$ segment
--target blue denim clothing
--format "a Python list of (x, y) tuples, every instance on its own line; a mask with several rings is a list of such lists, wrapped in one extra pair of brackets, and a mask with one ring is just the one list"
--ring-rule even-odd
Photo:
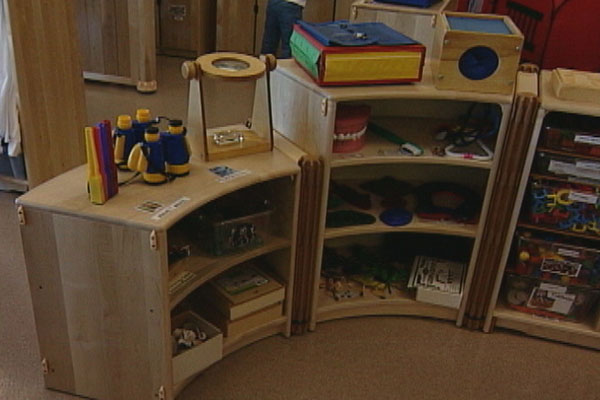
[(276, 54), (281, 40), (281, 53), (280, 58), (291, 58), (291, 52), (289, 44), (289, 40), (292, 33), (294, 23), (298, 20), (302, 18), (303, 7), (297, 4), (289, 2), (285, 0), (269, 0), (266, 12), (266, 19), (261, 51), (261, 54)]

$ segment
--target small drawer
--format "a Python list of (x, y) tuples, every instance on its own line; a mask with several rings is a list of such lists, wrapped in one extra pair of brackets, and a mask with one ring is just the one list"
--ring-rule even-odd
[(582, 184), (535, 180), (530, 184), (528, 195), (529, 203), (525, 213), (526, 219), (531, 223), (560, 230), (566, 230), (578, 233), (594, 235), (600, 234), (600, 189), (596, 187)]
[(511, 271), (521, 275), (526, 275), (549, 282), (566, 285), (600, 287), (600, 252), (595, 249), (552, 240), (546, 240), (534, 237), (528, 232), (517, 234), (513, 261), (510, 267)]
[(534, 159), (533, 171), (540, 174), (548, 175), (565, 178), (573, 181), (584, 182), (588, 182), (594, 184), (600, 184), (600, 158), (598, 161), (561, 155), (551, 154), (547, 152), (539, 152)]
[(600, 292), (592, 289), (570, 286), (559, 285), (528, 277), (511, 274), (506, 274), (503, 289), (504, 297), (508, 306), (519, 311), (555, 319), (565, 319), (577, 322), (583, 321), (596, 306)]
[(198, 326), (200, 330), (206, 333), (207, 339), (196, 346), (189, 349), (174, 353), (172, 361), (173, 371), (173, 379), (176, 384), (184, 380), (205, 369), (222, 358), (223, 350), (223, 336), (220, 330), (210, 323), (191, 311), (187, 311), (172, 318), (171, 325), (173, 330), (180, 328), (187, 323), (192, 323)]

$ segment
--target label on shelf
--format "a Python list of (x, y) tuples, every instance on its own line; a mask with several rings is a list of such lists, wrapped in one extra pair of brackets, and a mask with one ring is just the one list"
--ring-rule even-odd
[(576, 134), (574, 140), (575, 143), (581, 143), (593, 145), (600, 145), (600, 137), (587, 135)]
[(575, 250), (571, 249), (562, 248), (558, 248), (557, 251), (557, 252), (559, 255), (573, 258), (580, 258), (580, 251)]
[(544, 258), (541, 265), (540, 270), (544, 272), (548, 272), (554, 274), (567, 276), (572, 277), (576, 277), (578, 276), (582, 266), (582, 264), (565, 260), (561, 260)]
[(570, 190), (568, 197), (569, 200), (575, 202), (585, 203), (594, 205), (597, 204), (598, 200), (598, 196), (593, 194), (571, 191)]
[(541, 309), (565, 315), (569, 314), (576, 297), (576, 294), (566, 294), (567, 287), (543, 283), (538, 287), (534, 288), (528, 301), (527, 307), (532, 308)]
[(181, 205), (190, 200), (190, 198), (186, 197), (181, 197), (181, 198), (177, 200), (170, 205), (162, 209), (155, 214), (157, 215), (152, 216), (153, 221), (154, 220), (160, 220), (166, 215), (180, 207)]
[(576, 169), (581, 170), (588, 170), (597, 172), (600, 171), (600, 163), (588, 161), (576, 161), (575, 165)]
[[(584, 162), (579, 162), (576, 164), (559, 161), (555, 160), (551, 160), (548, 167), (548, 171), (552, 172), (559, 175), (570, 175), (578, 177), (587, 178), (596, 180), (600, 180), (600, 163), (587, 163), (590, 164), (598, 164), (598, 170), (591, 168), (583, 168), (586, 167), (590, 167)], [(578, 163), (583, 165), (583, 167), (577, 167)]]

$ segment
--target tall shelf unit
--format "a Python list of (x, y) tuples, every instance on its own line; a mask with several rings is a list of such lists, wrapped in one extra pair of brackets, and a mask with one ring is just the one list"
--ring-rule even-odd
[[(575, 118), (582, 117), (600, 117), (600, 109), (596, 104), (561, 100), (555, 96), (551, 83), (551, 71), (544, 70), (540, 72), (539, 87), (540, 107), (537, 114), (533, 133), (527, 154), (514, 209), (504, 247), (501, 265), (498, 271), (493, 288), (483, 331), (490, 332), (497, 326), (523, 332), (530, 335), (600, 349), (600, 307), (591, 310), (587, 318), (579, 322), (542, 317), (518, 311), (511, 308), (501, 298), (501, 290), (508, 265), (514, 263), (514, 254), (511, 258), (511, 250), (514, 236), (518, 229), (541, 233), (550, 233), (561, 240), (572, 238), (588, 240), (592, 248), (597, 248), (600, 243), (600, 236), (593, 233), (580, 233), (557, 229), (525, 221), (523, 212), (527, 206), (526, 194), (532, 179), (543, 179), (556, 182), (569, 183), (574, 181), (566, 177), (559, 177), (532, 171), (535, 158), (540, 152), (544, 152), (577, 158), (585, 157), (575, 153), (568, 153), (545, 148), (540, 139), (544, 128), (550, 118), (559, 114), (567, 114)], [(593, 162), (600, 161), (599, 157), (586, 157)]]
[[(193, 160), (190, 175), (158, 187), (135, 183), (122, 187), (118, 195), (101, 206), (90, 204), (85, 188), (86, 168), (82, 166), (60, 175), (18, 198), (17, 202), (24, 250), (46, 387), (91, 398), (112, 399), (172, 399), (199, 373), (211, 363), (244, 346), (274, 334), (290, 335), (300, 169), (296, 161), (276, 149), (269, 152), (213, 163)], [(185, 361), (172, 353), (172, 333), (184, 304), (192, 292), (219, 274), (247, 261), (258, 261), (285, 287), (281, 315), (227, 337), (216, 329), (208, 336), (210, 340), (183, 352)], [(196, 212), (227, 197), (243, 194), (248, 190), (256, 191), (270, 198), (272, 210), (268, 227), (261, 236), (262, 245), (219, 256), (198, 249), (200, 242), (188, 231), (180, 230), (180, 224)], [(190, 256), (169, 263), (169, 247), (183, 243), (191, 245)], [(223, 181), (208, 168), (225, 165), (246, 174)], [(184, 270), (193, 273), (193, 277), (174, 289), (173, 284)], [(163, 205), (154, 212), (140, 211), (139, 206), (149, 201)]]
[[(413, 296), (401, 291), (385, 299), (366, 293), (360, 297), (337, 301), (319, 284), (324, 248), (366, 243), (380, 243), (389, 233), (400, 244), (405, 237), (409, 240), (417, 236), (431, 239), (432, 248), (436, 242), (462, 241), (468, 267), (463, 300), (468, 294), (481, 232), (487, 213), (487, 205), (491, 192), (497, 157), (487, 161), (441, 157), (431, 152), (434, 141), (431, 137), (440, 125), (456, 121), (474, 103), (490, 104), (502, 113), (499, 131), (489, 144), (496, 154), (500, 152), (510, 113), (513, 96), (437, 90), (433, 85), (429, 66), (425, 66), (423, 81), (417, 84), (327, 88), (317, 86), (303, 70), (292, 61), (282, 60), (272, 75), (272, 88), (275, 129), (309, 154), (321, 157), (324, 167), (319, 226), (313, 234), (318, 251), (314, 264), (305, 267), (313, 270), (310, 289), (308, 328), (314, 330), (318, 322), (352, 316), (389, 314), (396, 315), (416, 315), (454, 320), (464, 311), (416, 301)], [(373, 224), (331, 228), (326, 227), (328, 195), (332, 181), (352, 186), (359, 182), (390, 176), (416, 184), (439, 180), (462, 184), (479, 193), (482, 199), (478, 223), (472, 224), (424, 220), (414, 216), (411, 223), (398, 227), (387, 226), (378, 220)], [(341, 104), (368, 104), (371, 108), (371, 120), (390, 129), (402, 137), (422, 146), (425, 150), (424, 155), (415, 157), (388, 153), (399, 146), (378, 138), (367, 130), (365, 147), (354, 153), (332, 153), (336, 109)], [(369, 213), (377, 217), (379, 210), (375, 206)], [(437, 248), (432, 255), (443, 253), (444, 248)]]

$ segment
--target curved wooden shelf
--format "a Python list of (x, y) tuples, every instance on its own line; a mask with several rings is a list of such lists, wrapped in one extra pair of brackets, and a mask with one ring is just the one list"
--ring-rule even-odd
[(548, 319), (510, 309), (504, 305), (498, 304), (493, 314), (495, 319), (495, 326), (519, 331), (530, 335), (593, 348), (600, 350), (600, 331), (593, 329), (591, 323), (578, 323), (567, 321), (561, 321)]
[[(378, 125), (386, 128), (398, 135), (398, 137), (421, 146), (424, 150), (424, 154), (420, 156), (401, 155), (395, 154), (399, 148), (399, 146), (367, 130), (367, 137), (365, 146), (359, 151), (351, 153), (332, 153), (331, 168), (370, 164), (386, 164), (399, 163), (422, 164), (435, 164), (470, 167), (475, 168), (491, 169), (493, 161), (481, 161), (470, 159), (435, 155), (432, 150), (436, 147), (445, 147), (445, 142), (436, 141), (434, 137), (436, 131), (442, 126), (451, 124), (455, 122), (441, 119), (421, 118), (389, 118), (385, 119), (377, 119)], [(478, 149), (468, 147), (460, 151), (465, 151), (469, 150), (474, 152)]]
[(338, 301), (334, 300), (324, 289), (320, 289), (318, 295), (317, 317), (317, 322), (321, 322), (336, 319), (350, 317), (374, 315), (406, 315), (419, 316), (450, 320), (456, 321), (458, 310), (420, 302), (413, 299), (406, 293), (402, 292), (389, 299), (382, 299), (372, 294), (369, 290), (365, 291), (364, 297), (360, 297)]
[(413, 219), (408, 225), (394, 227), (384, 224), (378, 217), (383, 209), (377, 211), (369, 210), (368, 212), (377, 218), (376, 223), (365, 225), (359, 225), (336, 228), (326, 228), (324, 238), (330, 239), (348, 236), (367, 234), (399, 232), (406, 232), (436, 234), (474, 238), (476, 236), (478, 225), (474, 224), (461, 224), (453, 222), (421, 220), (414, 214)]
[[(82, 165), (42, 184), (33, 192), (29, 192), (19, 198), (16, 203), (49, 211), (112, 223), (116, 223), (148, 230), (166, 230), (195, 209), (217, 198), (252, 185), (274, 179), (297, 174), (299, 170), (298, 165), (278, 150), (213, 162), (204, 162), (192, 158), (190, 175), (159, 186), (146, 185), (140, 181), (120, 187), (117, 195), (101, 206), (90, 204), (86, 190), (86, 166)], [(181, 199), (185, 199), (178, 208), (157, 219), (153, 219), (154, 214), (139, 211), (137, 207), (146, 201), (151, 200), (162, 204), (165, 208)], [(248, 174), (225, 181), (219, 181), (219, 177), (208, 169), (225, 165), (237, 171), (247, 170)]]
[(244, 252), (221, 256), (214, 256), (208, 255), (197, 249), (192, 249), (192, 253), (200, 255), (194, 255), (178, 261), (172, 265), (169, 271), (169, 280), (173, 279), (178, 274), (184, 271), (188, 271), (196, 274), (195, 278), (191, 280), (183, 287), (171, 295), (169, 303), (171, 310), (180, 302), (197, 288), (214, 277), (232, 267), (243, 262), (268, 253), (289, 247), (291, 246), (291, 240), (272, 236), (265, 236), (263, 245)]
[(551, 77), (552, 71), (548, 70), (542, 70), (540, 74), (540, 79), (539, 83), (541, 96), (541, 107), (545, 110), (549, 112), (555, 111), (576, 114), (580, 114), (594, 116), (600, 116), (600, 108), (597, 103), (591, 103), (577, 102), (559, 99), (554, 94), (551, 82)]

